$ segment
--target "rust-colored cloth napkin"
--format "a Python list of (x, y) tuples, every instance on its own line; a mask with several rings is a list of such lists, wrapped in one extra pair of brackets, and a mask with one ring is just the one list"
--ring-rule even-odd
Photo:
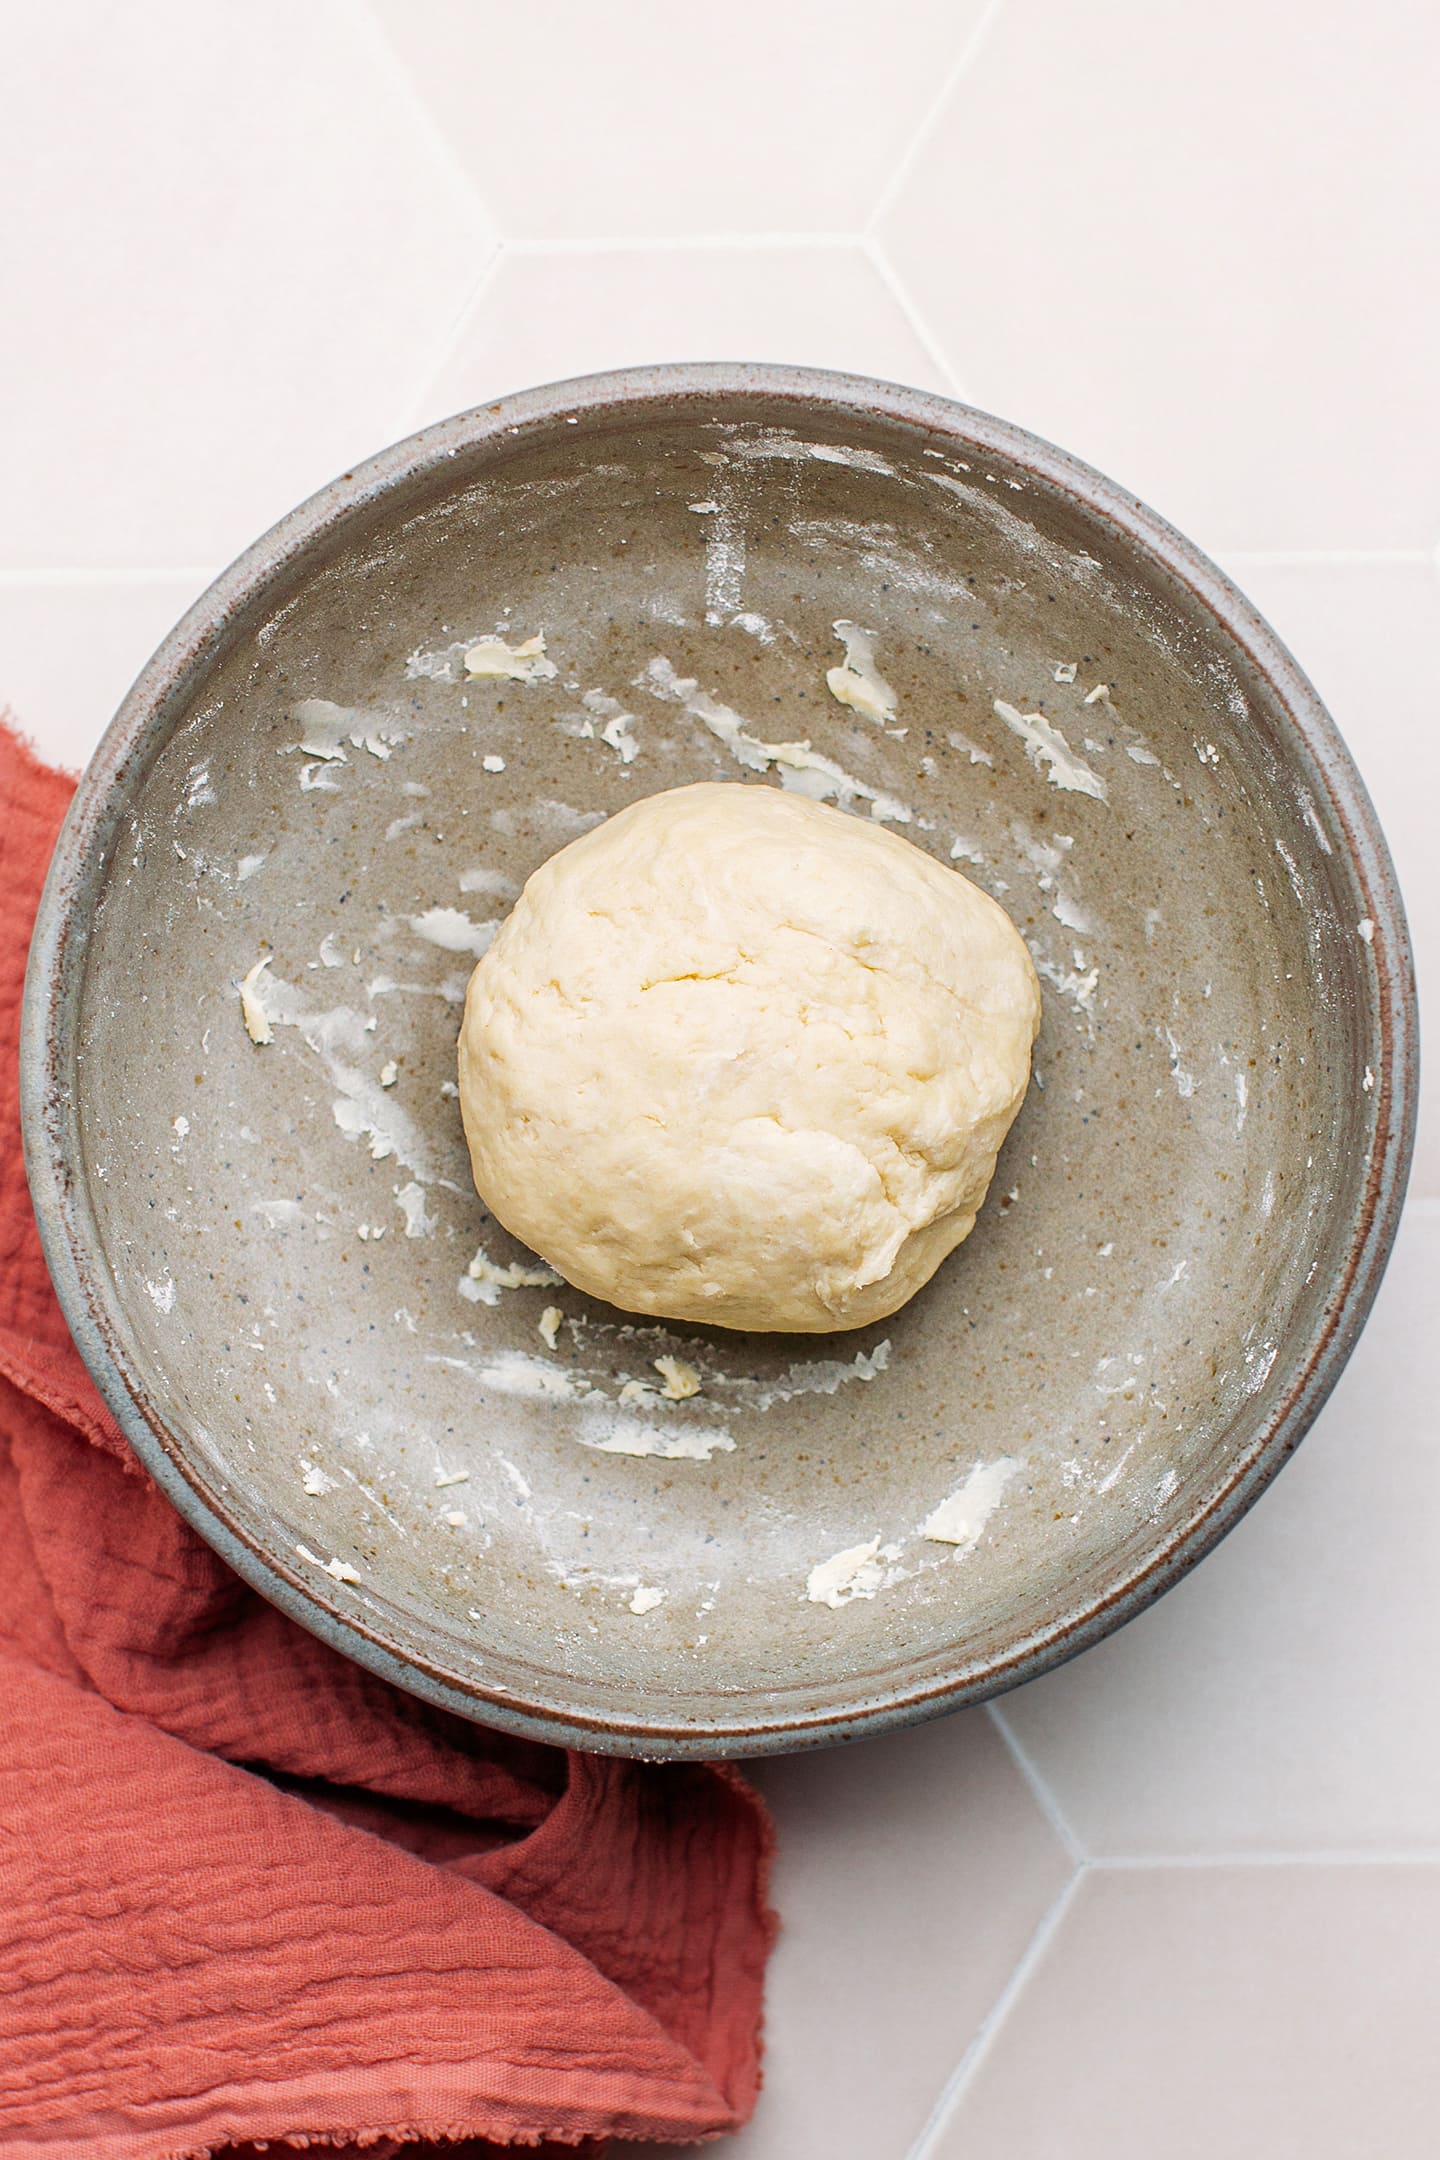
[(389, 1687), (303, 1631), (242, 1584), (178, 1516), (130, 1455), (69, 1338), (39, 1248), (19, 1151), (16, 1048), (25, 956), (43, 875), (72, 787), (0, 724), (0, 2140), (6, 2160), (161, 2160), (287, 2143), (383, 2156), (434, 2141), (473, 2160), (496, 2145), (600, 2153), (611, 2135), (691, 2141), (738, 2127), (755, 2102), (763, 1970), (773, 1924), (764, 1893), (770, 1829), (759, 1799), (723, 1767), (639, 1765), (566, 1753), (474, 1727)]

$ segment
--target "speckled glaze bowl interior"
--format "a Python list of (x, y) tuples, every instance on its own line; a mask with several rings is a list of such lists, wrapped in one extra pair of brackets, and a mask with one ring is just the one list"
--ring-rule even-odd
[[(1236, 1520), (1306, 1429), (1362, 1326), (1392, 1238), (1408, 1162), (1415, 1089), (1413, 989), (1403, 918), (1383, 840), (1344, 750), (1298, 668), (1221, 574), (1134, 499), (1047, 445), (963, 407), (866, 381), (769, 368), (664, 369), (563, 384), (458, 417), (386, 452), (294, 513), (214, 586), (142, 675), (82, 783), (51, 874), (31, 964), (24, 1046), (27, 1160), (52, 1267), (79, 1345), (134, 1445), (181, 1509), (243, 1575), (306, 1625), (404, 1686), (474, 1717), (595, 1748), (658, 1756), (775, 1751), (916, 1718), (1006, 1687), (1093, 1641), (1165, 1588)], [(474, 1196), (454, 1093), (454, 1042), (468, 969), (530, 870), (571, 837), (637, 796), (697, 779), (801, 787), (883, 820), (996, 895), (1029, 941), (1045, 991), (1034, 1078), (976, 1232), (906, 1309), (853, 1335), (783, 1339), (647, 1324), (543, 1281)], [(899, 706), (890, 732), (834, 700), (837, 620), (864, 626)], [(543, 631), (552, 676), (467, 684), (465, 645), (497, 631), (515, 644)], [(938, 1544), (921, 1525), (968, 1482), (973, 1538)], [(273, 1041), (251, 1041), (237, 988), (260, 960)], [(674, 1354), (697, 1371), (700, 1394), (666, 1401), (653, 1361)], [(832, 1604), (809, 1595), (817, 1566), (861, 1547)], [(775, 760), (766, 746), (801, 741), (822, 764)]]

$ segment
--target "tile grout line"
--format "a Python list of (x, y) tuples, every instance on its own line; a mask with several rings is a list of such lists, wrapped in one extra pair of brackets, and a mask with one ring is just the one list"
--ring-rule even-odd
[(956, 2067), (944, 2085), (929, 2118), (906, 2156), (906, 2160), (936, 2160), (937, 2142), (954, 2118), (970, 2085), (1036, 1969), (1042, 1963), (1087, 1876), (1090, 1864), (1082, 1860), (1039, 1922), (1003, 1989), (993, 2002)]
[(1007, 0), (989, 0), (962, 46), (936, 95), (902, 153), (889, 179), (882, 188), (863, 229), (867, 236), (875, 232), (887, 214), (935, 131), (946, 105), (988, 38), (995, 22), (1004, 10)]
[(852, 230), (780, 232), (766, 229), (712, 232), (708, 231), (666, 235), (596, 235), (520, 237), (505, 236), (504, 245), (513, 255), (540, 258), (573, 255), (744, 251), (779, 252), (809, 248), (834, 252), (854, 247), (860, 235)]
[(395, 424), (395, 439), (402, 439), (416, 430), (428, 395), (456, 354), (509, 250), (505, 242), (499, 240), (468, 291), (448, 330), (427, 364), (425, 372), (399, 410)]
[(907, 2160), (936, 2160), (937, 2142), (955, 2118), (968, 2090), (1036, 1970), (1040, 1967), (1087, 1878), (1092, 1874), (1235, 1866), (1440, 1866), (1440, 1850), (1418, 1848), (1412, 1851), (1238, 1854), (1081, 1859), (1041, 1919), (1007, 1981), (980, 2024), (907, 2155)]
[(1318, 1869), (1440, 1866), (1440, 1847), (1393, 1848), (1389, 1849), (1267, 1849), (1206, 1853), (1107, 1855), (1093, 1857), (1088, 1864), (1097, 1873), (1133, 1873), (1230, 1869)]
[(392, 439), (402, 439), (416, 428), (416, 417), (430, 388), (456, 350), (474, 306), (496, 270), (505, 247), (498, 221), (482, 192), (422, 96), (413, 73), (394, 46), (370, 0), (345, 0), (347, 20), (367, 40), (373, 60), (405, 101), (457, 190), (473, 207), (485, 225), (491, 244), (479, 272), (464, 293), (453, 319), (412, 390), (400, 405)]
[(208, 565), (181, 565), (152, 567), (116, 566), (86, 568), (70, 566), (59, 566), (19, 569), (0, 568), (0, 591), (51, 588), (111, 588), (142, 587), (174, 582), (196, 586), (197, 592), (213, 582), (220, 573), (219, 567)]
[(901, 282), (878, 239), (867, 232), (856, 236), (856, 246), (871, 266), (914, 333), (944, 382), (956, 397), (965, 400), (968, 395), (908, 291)]
[(1388, 547), (1369, 548), (1336, 547), (1332, 548), (1279, 550), (1214, 548), (1210, 551), (1221, 566), (1295, 568), (1324, 567), (1426, 567), (1436, 559), (1431, 551), (1422, 548)]
[(1024, 1748), (1015, 1736), (998, 1704), (993, 1700), (985, 1705), (986, 1711), (1015, 1767), (1047, 1822), (1074, 1865), (1084, 1867), (1090, 1858), (1060, 1807), (1053, 1793)]
[(403, 98), (454, 184), (483, 216), (498, 246), (501, 236), (498, 221), (479, 187), (425, 101), (413, 73), (394, 46), (370, 0), (331, 0), (331, 14), (365, 38), (373, 60)]

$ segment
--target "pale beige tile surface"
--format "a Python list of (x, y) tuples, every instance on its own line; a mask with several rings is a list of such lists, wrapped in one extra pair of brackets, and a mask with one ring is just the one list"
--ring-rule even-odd
[(1133, 0), (1009, 0), (881, 224), (882, 241), (970, 395), (1103, 466), (1209, 547), (1433, 546), (1440, 500), (1440, 434), (1433, 415), (1440, 323), (1433, 263), (1440, 138), (1433, 124), (1436, 16), (1416, 0), (1314, 0), (1301, 11), (1278, 0), (1212, 0), (1200, 11)]
[(737, 2160), (843, 2160), (905, 2160), (954, 2064), (961, 2057), (1074, 1868), (1071, 1858), (1035, 1803), (987, 1713), (980, 1710), (851, 1749), (756, 1765), (756, 1779), (774, 1807), (780, 1839), (773, 1890), (783, 1929), (773, 1960), (768, 2002), (766, 2082), (753, 2124), (721, 2148)]
[(338, 0), (248, 0), (245, 6), (171, 0), (111, 11), (76, 0), (46, 0), (44, 7), (6, 7), (4, 128), (0, 128), (0, 285), (7, 323), (0, 354), (0, 568), (171, 566), (227, 561), (298, 500), (385, 440), (472, 287), (494, 237), (487, 212), (453, 171), (363, 15)]
[(0, 585), (0, 708), (8, 707), (23, 730), (31, 731), (48, 758), (78, 772), (141, 667), (209, 580), (198, 570), (188, 577), (148, 577)]
[(386, 30), (445, 135), (508, 235), (521, 239), (854, 231), (862, 225), (984, 10), (984, 0), (890, 0), (881, 15), (865, 0), (785, 5), (772, 0), (733, 0), (711, 11), (647, 0), (600, 8), (563, 0), (533, 0), (525, 7), (475, 5), (473, 0), (375, 0)]
[(1408, 1218), (1370, 1326), (1316, 1427), (1268, 1494), (1209, 1559), (1154, 1608), (1081, 1659), (1008, 1698), (1001, 1712), (1089, 1853), (1171, 1855), (1425, 1848), (1440, 1858), (1440, 1694), (1428, 1677), (1440, 1668), (1440, 1601), (1434, 1552), (1440, 1516), (1440, 1449), (1435, 1445), (1440, 1356), (1435, 1287), (1440, 1281), (1440, 1218)]
[(1093, 1871), (1083, 1883), (1065, 1924), (970, 2081), (926, 2160), (1417, 2160), (1436, 2151), (1436, 2011), (1440, 2001), (1440, 1867), (1372, 1866)]
[(425, 392), (416, 419), (433, 419), (507, 391), (569, 375), (654, 360), (747, 359), (760, 350), (802, 364), (831, 365), (836, 355), (835, 317), (846, 318), (845, 349), (855, 370), (950, 392), (951, 388), (867, 254), (856, 247), (796, 246), (612, 250), (564, 254), (504, 251), (466, 319), (455, 348)]

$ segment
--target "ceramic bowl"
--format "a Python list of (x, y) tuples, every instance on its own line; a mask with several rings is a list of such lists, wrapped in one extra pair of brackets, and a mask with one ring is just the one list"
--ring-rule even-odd
[[(1389, 856), (1353, 764), (1299, 668), (1224, 576), (1130, 494), (1020, 430), (943, 400), (864, 380), (767, 367), (668, 367), (560, 384), (457, 416), (348, 473), (277, 526), (208, 591), (138, 679), (81, 784), (47, 884), (28, 980), (24, 1063), (27, 1162), (53, 1273), (82, 1354), (139, 1456), (199, 1532), (266, 1597), (352, 1656), (438, 1705), (535, 1736), (648, 1757), (774, 1752), (905, 1722), (1003, 1690), (1089, 1645), (1171, 1585), (1238, 1519), (1299, 1441), (1356, 1342), (1396, 1230), (1417, 1089), (1411, 956)], [(530, 870), (571, 837), (640, 795), (698, 779), (804, 787), (887, 823), (997, 896), (1030, 943), (1045, 993), (1034, 1078), (976, 1232), (905, 1310), (859, 1333), (789, 1340), (647, 1324), (542, 1280), (472, 1191), (454, 1091), (454, 1043), (467, 972)], [(835, 700), (825, 678), (844, 656), (837, 622), (862, 626), (896, 701), (888, 728)], [(466, 680), (466, 647), (497, 632), (513, 647), (544, 633), (532, 679)], [(698, 1395), (667, 1400), (655, 1360), (676, 1355), (700, 1375)], [(925, 1535), (937, 1505), (960, 1493), (958, 1542)], [(775, 761), (766, 746), (800, 741), (820, 763)]]

